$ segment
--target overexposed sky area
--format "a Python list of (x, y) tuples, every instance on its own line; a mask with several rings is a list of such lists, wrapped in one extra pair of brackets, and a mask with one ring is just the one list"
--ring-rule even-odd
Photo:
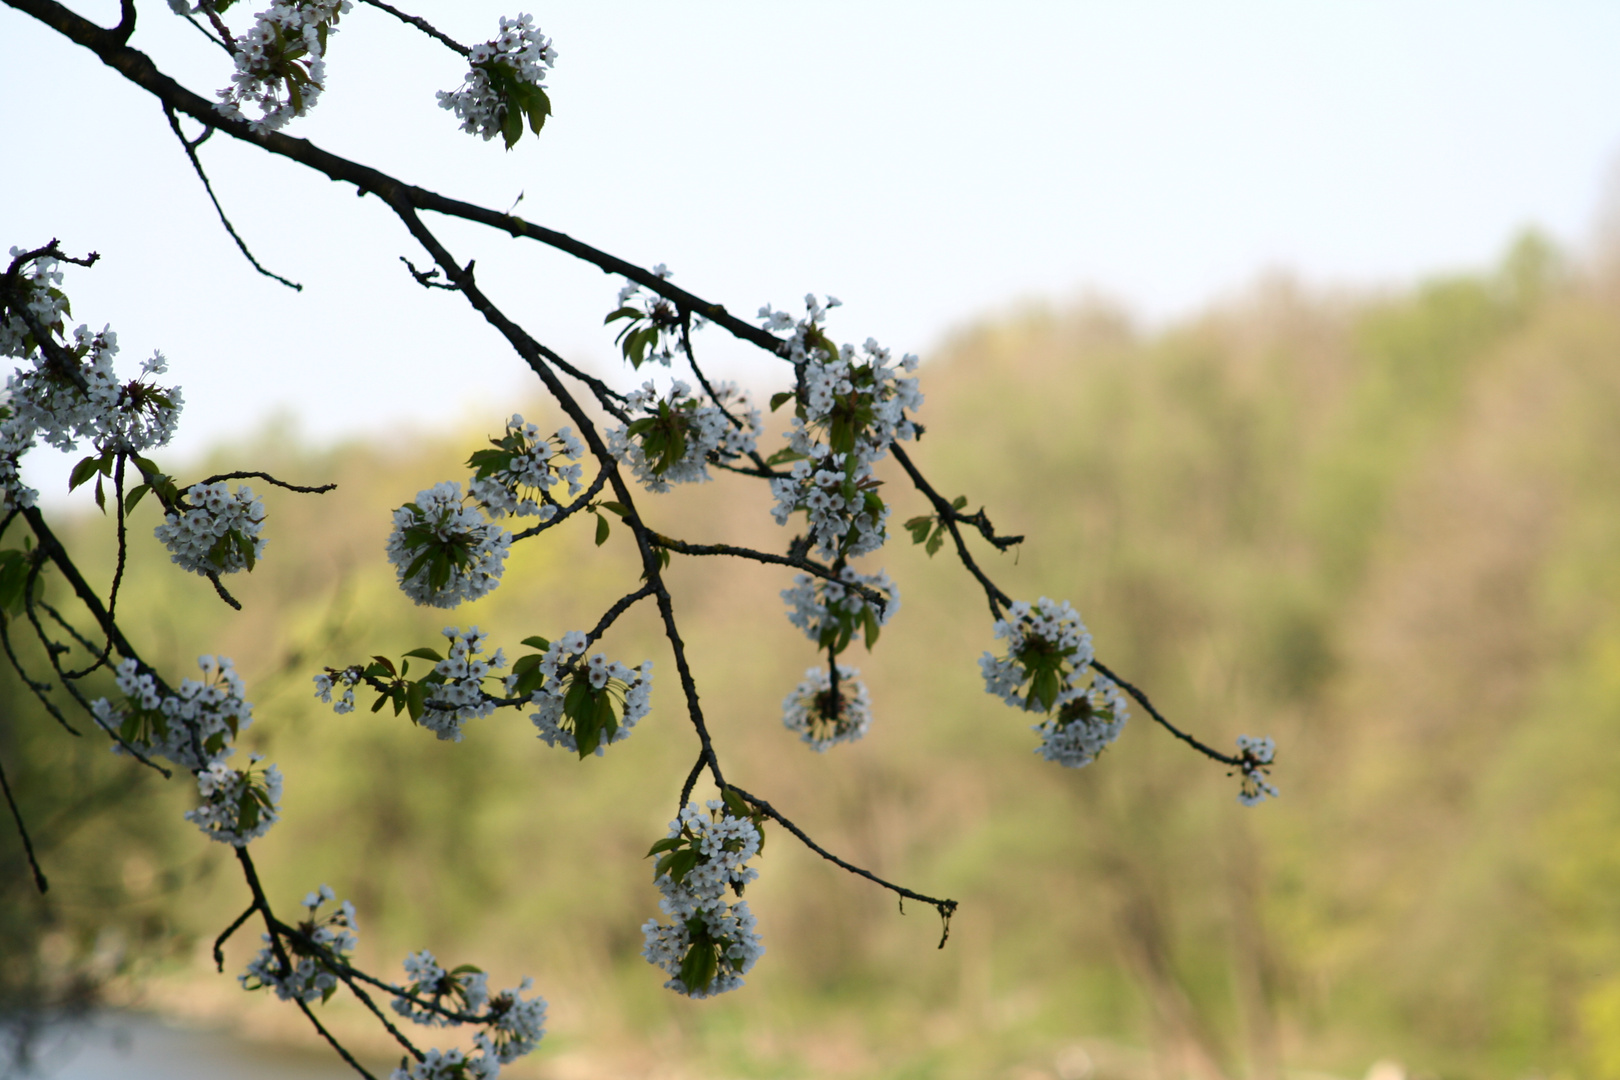
[[(558, 49), (552, 123), (510, 153), (461, 133), (433, 96), (460, 83), (460, 59), (377, 10), (358, 5), (331, 43), (326, 96), (287, 132), (432, 189), (504, 210), (523, 194), (517, 213), (644, 265), (667, 262), (681, 285), (748, 316), (763, 302), (796, 309), (809, 290), (841, 297), (833, 336), (926, 354), (951, 328), (1034, 297), (1057, 301), (1094, 288), (1156, 322), (1192, 312), (1275, 268), (1323, 285), (1389, 285), (1493, 261), (1516, 230), (1532, 223), (1577, 250), (1589, 235), (1620, 145), (1620, 3), (1548, 0), (1018, 3), (883, 2), (567, 2), (530, 8)], [(60, 238), (68, 249), (104, 255), (94, 271), (69, 271), (76, 318), (118, 330), (127, 366), (162, 348), (189, 404), (176, 447), (187, 452), (289, 410), (320, 440), (488, 413), (490, 429), (531, 386), (517, 360), (459, 298), (415, 287), (397, 259), (426, 257), (380, 204), (222, 136), (201, 151), (220, 198), (263, 264), (307, 286), (298, 296), (253, 273), (225, 235), (154, 100), (32, 19), (0, 5), (0, 236), (8, 246)], [(476, 258), (484, 286), (541, 341), (628, 384), (602, 323), (619, 283), (563, 255), (448, 222), (441, 233), (461, 260)], [(143, 0), (134, 45), (205, 97), (228, 81), (229, 59), (158, 0)], [(522, 10), (477, 0), (403, 2), (466, 43), (493, 37), (497, 16)], [(750, 356), (711, 330), (698, 344), (731, 372)], [(116, 0), (79, 0), (70, 7), (110, 25)]]

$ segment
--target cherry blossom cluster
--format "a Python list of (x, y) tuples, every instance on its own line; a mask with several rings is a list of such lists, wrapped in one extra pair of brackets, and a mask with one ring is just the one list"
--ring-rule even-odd
[[(862, 574), (846, 564), (839, 573), (841, 581), (835, 582), (816, 576), (802, 573), (795, 576), (793, 587), (779, 593), (789, 606), (788, 620), (804, 632), (807, 639), (840, 652), (860, 627), (868, 626), (868, 647), (875, 642), (877, 628), (887, 625), (900, 606), (898, 587), (884, 570), (872, 575)], [(848, 586), (862, 586), (881, 593), (886, 601), (879, 606), (869, 602), (864, 594)]]
[(794, 512), (804, 511), (810, 521), (812, 538), (825, 558), (875, 551), (884, 541), (888, 508), (878, 496), (871, 466), (886, 455), (893, 440), (914, 438), (917, 431), (906, 410), (916, 411), (923, 402), (916, 379), (899, 374), (916, 370), (917, 357), (907, 354), (895, 368), (889, 351), (870, 338), (860, 348), (834, 345), (821, 327), (827, 311), (840, 303), (829, 296), (824, 307), (813, 294), (806, 296), (807, 317), (797, 320), (766, 305), (758, 313), (766, 329), (792, 331), (786, 345), (799, 377), (789, 449), (805, 459), (795, 462), (789, 477), (772, 481), (776, 520), (783, 525)]
[(280, 1000), (298, 1000), (308, 1004), (329, 999), (338, 985), (334, 964), (345, 964), (358, 943), (358, 928), (353, 903), (346, 899), (324, 919), (316, 916), (320, 906), (336, 898), (333, 890), (324, 884), (304, 897), (303, 904), (309, 915), (299, 923), (296, 934), (284, 935), (281, 940), (291, 969), (279, 958), (269, 933), (260, 936), (265, 944), (238, 980), (245, 990), (273, 989)]
[(204, 655), (197, 661), (205, 679), (183, 679), (174, 693), (163, 693), (151, 671), (142, 671), (134, 659), (124, 659), (115, 670), (115, 683), (126, 699), (120, 707), (101, 697), (92, 703), (92, 714), (102, 728), (118, 735), (122, 741), (193, 771), (200, 771), (230, 755), (234, 739), (252, 723), (252, 704), (244, 699), (245, 687), (229, 658)]
[(745, 975), (764, 952), (746, 901), (730, 904), (724, 897), (728, 889), (740, 895), (744, 887), (759, 875), (745, 864), (759, 851), (762, 837), (753, 821), (727, 813), (721, 800), (709, 801), (706, 811), (689, 802), (671, 824), (667, 838), (654, 845), (651, 854), (661, 854), (655, 869), (655, 882), (661, 894), (660, 909), (672, 920), (669, 925), (650, 918), (643, 926), (645, 959), (670, 976), (665, 987), (692, 998), (707, 998), (742, 986)]
[(876, 493), (878, 482), (869, 463), (859, 461), (855, 455), (831, 452), (825, 444), (813, 444), (808, 458), (793, 462), (789, 477), (774, 479), (770, 485), (776, 502), (771, 514), (779, 525), (785, 525), (793, 513), (805, 511), (814, 545), (823, 558), (854, 557), (872, 552), (884, 545), (890, 509)]
[[(463, 1022), (456, 1014), (474, 1014), (488, 1003), (487, 975), (481, 970), (466, 964), (448, 972), (440, 966), (429, 950), (408, 954), (403, 964), (408, 980), (405, 993), (394, 998), (391, 1005), (395, 1012), (421, 1025), (444, 1027), (458, 1026)], [(419, 1007), (418, 1002), (425, 1002), (428, 1007)]]
[(152, 673), (142, 671), (133, 659), (122, 660), (115, 672), (115, 683), (126, 699), (120, 706), (103, 697), (91, 703), (91, 713), (96, 722), (115, 737), (114, 752), (128, 752), (126, 746), (165, 759), (196, 773), (201, 805), (184, 816), (213, 839), (240, 847), (264, 833), (278, 820), (282, 779), (275, 765), (256, 772), (257, 755), (246, 770), (233, 769), (224, 762), (234, 751), (233, 741), (252, 721), (252, 705), (244, 697), (244, 686), (228, 657), (204, 656), (198, 659), (204, 680), (183, 679), (174, 693), (163, 693)]
[[(254, 27), (234, 41), (235, 70), (230, 86), (219, 91), (215, 109), (226, 118), (246, 121), (255, 132), (276, 131), (314, 107), (325, 85), (325, 56), (328, 34), (335, 32), (339, 17), (353, 8), (350, 0), (278, 0), (267, 9), (256, 14)], [(241, 110), (244, 103), (258, 108), (260, 115), (252, 119)]]
[(818, 752), (824, 752), (836, 743), (857, 741), (866, 734), (871, 724), (870, 698), (866, 685), (857, 679), (859, 669), (839, 664), (837, 668), (839, 684), (835, 693), (829, 673), (818, 666), (806, 670), (805, 679), (783, 700), (783, 724)]
[[(998, 658), (988, 651), (982, 655), (980, 665), (987, 692), (1002, 698), (1007, 704), (1031, 711), (1049, 712), (1085, 694), (1093, 651), (1092, 637), (1068, 601), (1058, 602), (1042, 597), (1035, 605), (1021, 600), (1012, 604), (1007, 617), (996, 621), (993, 636), (1007, 639), (1007, 656)], [(1026, 682), (1031, 684), (1027, 694), (1022, 689)]]
[(539, 710), (530, 716), (542, 741), (577, 753), (603, 755), (606, 746), (628, 738), (632, 728), (650, 710), (653, 662), (649, 659), (634, 669), (595, 653), (583, 664), (578, 662), (587, 647), (586, 634), (572, 630), (550, 644), (538, 667), (546, 680), (530, 700)]
[[(364, 667), (352, 664), (349, 668), (337, 669), (328, 668), (325, 672), (315, 675), (313, 679), (316, 685), (316, 695), (321, 701), (332, 705), (334, 713), (341, 715), (354, 711), (355, 706), (354, 691), (363, 678)], [(333, 703), (332, 694), (335, 689), (340, 691), (338, 700)]]
[[(28, 361), (33, 367), (16, 369), (7, 379), (5, 404), (0, 409), (0, 492), (12, 506), (31, 506), (38, 494), (18, 479), (18, 460), (40, 439), (57, 449), (72, 450), (84, 439), (103, 454), (136, 454), (167, 443), (175, 431), (182, 405), (180, 390), (153, 385), (145, 379), (168, 370), (161, 352), (144, 361), (139, 377), (121, 386), (114, 370), (114, 358), (118, 352), (117, 335), (108, 328), (94, 334), (83, 324), (74, 330), (72, 344), (60, 344), (54, 360), (35, 341), (20, 312), (8, 310), (0, 321), (0, 354)], [(59, 334), (68, 301), (55, 286), (61, 276), (52, 259), (40, 259), (23, 285), (26, 309), (40, 327)], [(62, 370), (62, 362), (72, 363), (72, 370)]]
[(458, 1049), (429, 1051), (419, 1063), (403, 1062), (393, 1077), (497, 1077), (501, 1066), (533, 1051), (545, 1033), (546, 1001), (542, 998), (523, 998), (533, 985), (526, 977), (519, 986), (489, 998), (486, 973), (469, 964), (447, 971), (425, 950), (407, 956), (404, 965), (410, 983), (391, 1003), (396, 1012), (423, 1026), (458, 1027), (466, 1021), (484, 1026), (472, 1039), (479, 1053), (468, 1054)]
[(661, 395), (651, 381), (628, 396), (626, 407), (632, 420), (608, 431), (608, 446), (619, 459), (629, 463), (636, 478), (651, 492), (668, 492), (670, 483), (707, 482), (709, 461), (726, 461), (754, 451), (761, 415), (732, 383), (720, 383), (716, 389), (716, 399), (706, 402), (684, 382), (676, 379), (668, 392)]
[(507, 666), (503, 650), (498, 648), (490, 658), (481, 656), (488, 635), (475, 626), (465, 632), (448, 626), (442, 632), (450, 640), (449, 655), (436, 664), (435, 673), (445, 681), (432, 684), (430, 694), (425, 698), (420, 724), (434, 731), (439, 739), (458, 742), (464, 738), (460, 727), (465, 721), (490, 715), (497, 705), (484, 694), (482, 681)]
[(464, 505), (460, 484), (449, 480), (419, 492), (415, 500), (393, 512), (393, 529), (386, 547), (389, 560), (394, 564), (401, 589), (419, 605), (449, 608), (487, 594), (498, 586), (511, 541), (511, 533), (485, 520), (475, 509)]
[(187, 505), (179, 514), (171, 510), (153, 533), (170, 552), (171, 561), (185, 569), (202, 575), (232, 573), (244, 568), (251, 569), (268, 541), (259, 534), (266, 516), (263, 505), (247, 485), (240, 485), (233, 496), (224, 481), (214, 483), (193, 485), (185, 494)]
[(1245, 806), (1257, 806), (1267, 798), (1278, 798), (1279, 792), (1266, 775), (1275, 758), (1275, 745), (1272, 737), (1254, 737), (1243, 735), (1237, 738), (1237, 747), (1241, 763), (1242, 784), (1238, 799)]
[(1094, 675), (1090, 687), (1065, 701), (1055, 713), (1031, 728), (1041, 737), (1041, 745), (1034, 751), (1044, 759), (1066, 767), (1079, 768), (1091, 763), (1105, 748), (1117, 739), (1129, 717), (1127, 702), (1117, 684), (1099, 673)]
[[(656, 293), (642, 294), (641, 285), (628, 280), (618, 293), (618, 308), (605, 319), (606, 324), (625, 321), (615, 338), (625, 358), (637, 369), (647, 361), (655, 361), (668, 368), (672, 363), (682, 327), (682, 312), (668, 299)], [(652, 268), (652, 274), (661, 280), (667, 280), (673, 273), (661, 262)], [(695, 331), (707, 324), (701, 315), (691, 313), (688, 329)]]
[(274, 764), (256, 775), (253, 767), (262, 758), (254, 753), (247, 770), (236, 770), (217, 759), (197, 774), (197, 786), (203, 801), (198, 807), (186, 813), (183, 818), (195, 824), (211, 839), (240, 848), (266, 833), (279, 819), (279, 803), (282, 791), (282, 777)]
[(477, 471), (468, 484), (469, 494), (496, 520), (504, 515), (535, 516), (546, 522), (556, 515), (558, 506), (550, 490), (566, 481), (570, 498), (580, 490), (583, 467), (577, 460), (565, 465), (565, 460), (583, 458), (584, 446), (567, 425), (549, 437), (542, 437), (537, 426), (515, 413), (508, 421), (504, 437), (490, 440), (492, 448), (475, 452), (469, 462)]
[[(461, 130), (480, 136), (487, 141), (496, 135), (506, 133), (509, 117), (515, 110), (524, 111), (525, 88), (542, 89), (548, 68), (554, 65), (557, 54), (550, 41), (534, 25), (532, 15), (521, 14), (515, 19), (500, 18), (498, 38), (473, 46), (467, 54), (470, 68), (461, 86), (453, 91), (438, 91), (437, 98), (440, 108), (452, 111), (461, 122)], [(508, 146), (517, 140), (508, 136)]]

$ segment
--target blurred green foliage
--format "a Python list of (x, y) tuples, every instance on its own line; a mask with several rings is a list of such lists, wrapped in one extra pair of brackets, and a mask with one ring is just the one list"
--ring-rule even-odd
[[(1104, 304), (1014, 313), (960, 334), (923, 371), (928, 432), (914, 455), (937, 484), (1030, 540), (1008, 556), (979, 555), (1009, 593), (1070, 599), (1089, 622), (1103, 660), (1149, 691), (1170, 717), (1221, 747), (1241, 734), (1277, 736), (1281, 800), (1244, 811), (1235, 780), (1142, 721), (1093, 767), (1069, 773), (1037, 760), (1026, 719), (981, 692), (975, 659), (992, 642), (984, 602), (946, 552), (930, 560), (897, 523), (927, 510), (894, 470), (895, 533), (884, 557), (905, 605), (864, 668), (877, 719), (866, 741), (815, 756), (779, 727), (779, 702), (814, 659), (776, 600), (789, 575), (735, 561), (677, 559), (671, 580), (727, 776), (773, 801), (825, 845), (891, 879), (963, 901), (943, 951), (936, 919), (828, 866), (776, 831), (750, 895), (768, 951), (743, 991), (709, 1003), (675, 998), (640, 958), (640, 923), (657, 910), (645, 848), (662, 834), (696, 750), (651, 613), (637, 609), (605, 641), (611, 658), (661, 665), (653, 715), (603, 760), (548, 751), (513, 713), (475, 722), (456, 746), (385, 712), (335, 716), (311, 698), (314, 671), (438, 642), (445, 614), (412, 609), (381, 556), (391, 509), (446, 477), (505, 417), (459, 439), (307, 452), (285, 431), (222, 452), (221, 461), (340, 489), (320, 498), (267, 492), (270, 544), (257, 572), (232, 582), (247, 611), (228, 612), (203, 581), (164, 566), (149, 506), (135, 512), (135, 559), (121, 611), (177, 679), (203, 650), (234, 656), (258, 708), (244, 747), (266, 753), (287, 775), (283, 823), (255, 847), (270, 894), (287, 905), (324, 880), (359, 906), (362, 962), (393, 972), (409, 949), (485, 966), (498, 986), (531, 972), (554, 1005), (542, 1075), (643, 1075), (669, 1060), (706, 1074), (767, 1077), (1277, 1076), (1303, 1068), (1356, 1077), (1387, 1057), (1434, 1076), (1620, 1075), (1620, 399), (1620, 281), (1571, 267), (1541, 239), (1525, 236), (1494, 270), (1373, 298), (1313, 297), (1280, 280), (1183, 326), (1146, 334)], [(37, 719), (11, 685), (0, 746), (56, 882), (46, 906), (30, 897), (15, 841), (0, 843), (6, 993), (93, 950), (111, 926), (129, 942), (204, 943), (140, 981), (112, 980), (124, 998), (298, 1028), (290, 1009), (241, 998), (233, 979), (256, 940), (244, 930), (220, 977), (204, 962), (205, 944), (246, 902), (230, 865), (179, 820), (186, 794)], [(621, 530), (598, 551), (589, 520), (517, 546), (501, 590), (452, 616), (506, 643), (586, 627), (637, 579)], [(683, 539), (783, 547), (763, 490), (732, 478), (649, 503), (652, 527)], [(109, 579), (107, 526), (84, 521), (76, 546)]]

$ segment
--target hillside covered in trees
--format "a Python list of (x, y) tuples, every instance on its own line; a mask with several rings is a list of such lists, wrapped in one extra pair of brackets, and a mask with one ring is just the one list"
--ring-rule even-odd
[[(691, 657), (709, 675), (705, 703), (738, 783), (760, 789), (826, 844), (880, 873), (963, 902), (943, 951), (932, 911), (907, 908), (787, 843), (769, 845), (751, 899), (768, 952), (743, 991), (711, 1003), (672, 998), (640, 958), (640, 924), (656, 910), (649, 864), (635, 862), (672, 815), (691, 750), (666, 685), (634, 738), (602, 761), (555, 753), (512, 718), (471, 723), (464, 743), (445, 744), (388, 711), (337, 716), (312, 697), (311, 675), (355, 661), (362, 639), (395, 652), (433, 643), (448, 620), (511, 640), (578, 627), (635, 568), (622, 534), (596, 549), (589, 519), (514, 550), (508, 585), (451, 616), (412, 608), (381, 556), (392, 508), (451, 476), (506, 416), (449, 438), (312, 450), (273, 430), (217, 459), (339, 489), (319, 498), (268, 492), (270, 545), (231, 613), (204, 582), (167, 566), (144, 505), (123, 606), (176, 672), (207, 651), (233, 656), (260, 717), (243, 744), (273, 753), (290, 778), (277, 833), (255, 848), (269, 890), (289, 900), (325, 880), (358, 905), (361, 959), (386, 968), (431, 937), (441, 958), (501, 957), (491, 982), (532, 970), (553, 1007), (537, 1075), (1020, 1078), (1361, 1076), (1379, 1058), (1437, 1077), (1620, 1076), (1620, 463), (1620, 274), (1575, 266), (1527, 236), (1495, 268), (1378, 296), (1318, 295), (1278, 279), (1180, 326), (1149, 333), (1100, 302), (1006, 314), (963, 332), (926, 359), (919, 464), (1027, 543), (994, 561), (1010, 592), (1072, 600), (1111, 663), (1182, 724), (1221, 747), (1243, 733), (1277, 738), (1279, 800), (1245, 810), (1221, 770), (1140, 724), (1084, 771), (1058, 770), (1036, 758), (1027, 724), (982, 690), (976, 658), (991, 645), (990, 622), (957, 569), (911, 545), (897, 521), (926, 509), (901, 499), (882, 563), (900, 584), (904, 605), (871, 656), (850, 653), (871, 688), (875, 723), (864, 741), (816, 755), (781, 727), (779, 702), (815, 660), (775, 599), (791, 575), (751, 564), (675, 563), (673, 582), (691, 601)], [(100, 998), (238, 1023), (268, 1039), (302, 1019), (241, 992), (235, 981), (255, 942), (233, 941), (221, 977), (207, 956), (213, 938), (245, 903), (225, 861), (180, 818), (191, 788), (164, 784), (35, 714), (13, 676), (1, 692), (0, 749), (53, 884), (39, 900), (14, 837), (0, 841), (0, 1004)], [(660, 530), (690, 540), (786, 545), (758, 492), (724, 480), (665, 499)], [(632, 614), (615, 632), (614, 655), (663, 659), (656, 628)], [(111, 553), (104, 520), (83, 520), (78, 550)]]

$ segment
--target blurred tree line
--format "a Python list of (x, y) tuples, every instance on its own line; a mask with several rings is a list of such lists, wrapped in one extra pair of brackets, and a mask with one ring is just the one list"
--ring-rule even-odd
[[(553, 1015), (541, 1075), (640, 1075), (661, 1052), (722, 1075), (895, 1077), (1278, 1076), (1304, 1068), (1358, 1077), (1382, 1057), (1434, 1076), (1620, 1075), (1620, 504), (1620, 274), (1575, 266), (1529, 234), (1493, 270), (1372, 297), (1311, 295), (1279, 278), (1183, 326), (1146, 333), (1106, 303), (1007, 314), (959, 335), (923, 368), (924, 421), (961, 437), (920, 442), (918, 462), (1028, 541), (995, 570), (1014, 596), (1072, 599), (1111, 665), (1151, 692), (1169, 715), (1219, 746), (1244, 733), (1277, 736), (1281, 800), (1245, 811), (1210, 763), (1140, 729), (1079, 773), (1041, 763), (1022, 719), (982, 692), (975, 660), (990, 643), (990, 619), (964, 608), (960, 570), (895, 536), (885, 552), (904, 604), (873, 657), (852, 656), (872, 689), (876, 722), (866, 741), (818, 757), (780, 728), (778, 704), (813, 659), (773, 598), (790, 578), (760, 566), (676, 561), (676, 586), (694, 599), (692, 657), (712, 678), (706, 702), (739, 783), (772, 796), (820, 840), (879, 873), (964, 902), (942, 952), (931, 912), (908, 911), (789, 844), (770, 845), (750, 894), (769, 953), (734, 1000), (691, 1002), (664, 993), (641, 960), (639, 924), (656, 910), (649, 866), (634, 862), (672, 815), (691, 748), (666, 685), (650, 719), (609, 761), (549, 753), (521, 721), (481, 720), (454, 746), (385, 712), (335, 716), (312, 699), (311, 674), (354, 661), (361, 636), (397, 651), (435, 642), (446, 616), (412, 609), (381, 556), (391, 509), (428, 484), (454, 476), (503, 415), (455, 438), (306, 450), (289, 427), (222, 454), (297, 481), (340, 483), (320, 499), (268, 493), (270, 547), (230, 613), (201, 580), (172, 571), (155, 541), (136, 554), (122, 604), (177, 678), (205, 651), (234, 656), (257, 710), (245, 747), (273, 753), (288, 777), (284, 824), (259, 848), (267, 887), (287, 901), (325, 880), (360, 908), (362, 961), (389, 965), (431, 940), (448, 963), (499, 957), (492, 979), (539, 972)], [(230, 1018), (269, 1038), (297, 1015), (239, 993), (234, 980), (255, 941), (233, 941), (220, 977), (207, 949), (247, 898), (180, 816), (188, 793), (64, 733), (11, 677), (0, 688), (0, 753), (53, 885), (35, 896), (14, 834), (0, 842), (0, 1007), (18, 1025), (98, 1000)], [(518, 548), (504, 589), (454, 615), (503, 641), (579, 628), (633, 564), (618, 535), (599, 551), (586, 524)], [(763, 504), (722, 481), (666, 499), (660, 531), (692, 540), (784, 545)], [(610, 644), (613, 656), (661, 658), (656, 627), (630, 616)], [(84, 520), (78, 550), (111, 552), (104, 520)], [(323, 543), (277, 545), (276, 536), (308, 533)]]

